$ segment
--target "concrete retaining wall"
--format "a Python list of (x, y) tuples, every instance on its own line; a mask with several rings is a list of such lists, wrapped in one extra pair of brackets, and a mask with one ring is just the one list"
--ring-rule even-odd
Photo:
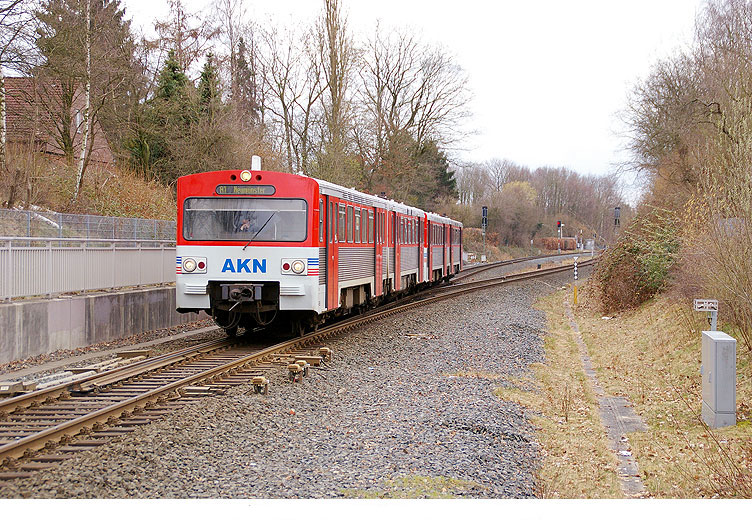
[(161, 287), (81, 296), (0, 304), (0, 363), (5, 363), (63, 349), (73, 349), (194, 321), (206, 315), (180, 314), (175, 311), (175, 287)]

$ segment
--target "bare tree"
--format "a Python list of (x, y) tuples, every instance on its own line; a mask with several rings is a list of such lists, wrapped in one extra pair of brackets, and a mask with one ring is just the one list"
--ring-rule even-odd
[(355, 48), (347, 29), (347, 19), (343, 14), (338, 0), (325, 0), (324, 12), (320, 18), (316, 28), (319, 45), (320, 62), (327, 95), (321, 99), (325, 129), (325, 135), (319, 160), (319, 176), (343, 184), (350, 184), (354, 182), (346, 167), (345, 159), (348, 148), (348, 134), (351, 128), (351, 110), (348, 92), (356, 56)]
[(291, 172), (308, 170), (309, 158), (312, 148), (312, 132), (316, 106), (326, 88), (322, 81), (320, 63), (311, 50), (312, 36), (310, 32), (306, 32), (301, 38), (297, 32), (270, 29), (263, 32), (261, 39), (264, 48), (260, 55), (263, 84), (266, 102), (264, 111), (271, 117), (271, 125), (280, 128), (282, 140), (281, 149), (285, 152), (287, 169)]
[(370, 176), (379, 171), (393, 137), (406, 132), (414, 141), (417, 149), (429, 138), (442, 147), (453, 143), (461, 134), (461, 122), (467, 115), (467, 106), (470, 96), (467, 86), (467, 78), (463, 71), (445, 51), (420, 44), (414, 37), (404, 32), (383, 33), (377, 28), (374, 38), (366, 44), (360, 76), (361, 85), (359, 98), (363, 114), (360, 120), (370, 137), (361, 137), (358, 143), (368, 148), (360, 154), (368, 160)]
[(155, 22), (155, 28), (159, 36), (156, 46), (160, 51), (160, 57), (154, 69), (157, 70), (162, 61), (161, 57), (165, 57), (171, 48), (174, 52), (179, 64), (184, 71), (188, 72), (192, 66), (210, 50), (214, 40), (219, 33), (219, 29), (210, 23), (211, 18), (207, 16), (203, 17), (196, 13), (186, 12), (182, 0), (169, 0), (170, 10), (169, 18)]
[(85, 85), (84, 90), (85, 94), (85, 98), (83, 110), (83, 132), (81, 144), (80, 156), (77, 171), (76, 183), (72, 200), (74, 203), (77, 201), (83, 180), (86, 165), (87, 147), (91, 133), (90, 117), (91, 103), (91, 0), (86, 0), (85, 13), (85, 35), (84, 42), (86, 57)]

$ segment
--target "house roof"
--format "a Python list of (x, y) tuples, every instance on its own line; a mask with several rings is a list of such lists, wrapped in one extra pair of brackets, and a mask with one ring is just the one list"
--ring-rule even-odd
[[(55, 130), (54, 114), (59, 112), (63, 92), (59, 84), (51, 82), (45, 83), (30, 77), (6, 77), (4, 81), (5, 85), (6, 113), (6, 139), (8, 143), (32, 145), (46, 153), (62, 156), (63, 152), (54, 137), (53, 130)], [(114, 163), (114, 157), (99, 123), (94, 120), (93, 125), (93, 135), (91, 161), (105, 163)], [(74, 147), (79, 148), (83, 130), (77, 130), (74, 121), (77, 112), (83, 112), (83, 97), (79, 96), (82, 91), (78, 90), (74, 98), (71, 110), (72, 129), (75, 134), (73, 139)]]

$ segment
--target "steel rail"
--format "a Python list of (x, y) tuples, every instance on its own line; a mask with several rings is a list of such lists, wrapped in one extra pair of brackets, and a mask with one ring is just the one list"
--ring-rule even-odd
[(86, 384), (93, 384), (100, 381), (106, 384), (108, 379), (121, 375), (125, 377), (135, 376), (161, 368), (163, 362), (170, 361), (174, 363), (200, 354), (212, 352), (221, 348), (240, 344), (228, 338), (199, 344), (180, 350), (153, 357), (107, 371), (101, 372), (83, 379), (76, 379), (53, 386), (0, 401), (0, 416), (6, 415), (18, 410), (35, 406), (44, 401), (52, 401), (70, 393), (77, 385)]
[[(201, 372), (170, 382), (130, 398), (56, 425), (0, 446), (0, 460), (6, 461), (19, 458), (84, 431), (109, 422), (167, 399), (186, 386), (204, 383), (244, 371), (263, 362), (272, 355), (294, 350), (359, 326), (411, 309), (472, 291), (573, 270), (574, 264), (559, 267), (530, 271), (514, 275), (495, 278), (469, 284), (450, 286), (451, 290), (439, 289), (434, 296), (400, 305), (378, 312), (367, 313), (352, 319), (340, 322), (310, 334), (279, 343)], [(125, 380), (125, 370), (97, 375), (97, 380), (86, 378), (85, 383), (102, 382), (111, 386), (107, 378), (113, 382)], [(212, 347), (227, 346), (229, 342), (226, 338), (219, 341), (201, 345), (171, 354), (173, 358), (181, 353), (198, 353), (198, 348), (205, 352)], [(584, 266), (595, 264), (595, 259), (579, 265)], [(3, 403), (0, 407), (7, 406), (12, 399)]]
[(496, 262), (492, 263), (482, 264), (462, 271), (455, 276), (451, 281), (454, 282), (458, 282), (466, 279), (476, 274), (496, 268), (529, 261), (559, 257), (577, 257), (579, 253), (574, 253), (570, 254), (554, 254), (531, 256)]

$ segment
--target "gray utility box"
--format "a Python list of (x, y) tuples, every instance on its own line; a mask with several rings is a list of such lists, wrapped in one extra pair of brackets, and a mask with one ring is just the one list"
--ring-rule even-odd
[(725, 333), (720, 331), (702, 331), (702, 338), (702, 419), (711, 429), (736, 425), (736, 340)]

